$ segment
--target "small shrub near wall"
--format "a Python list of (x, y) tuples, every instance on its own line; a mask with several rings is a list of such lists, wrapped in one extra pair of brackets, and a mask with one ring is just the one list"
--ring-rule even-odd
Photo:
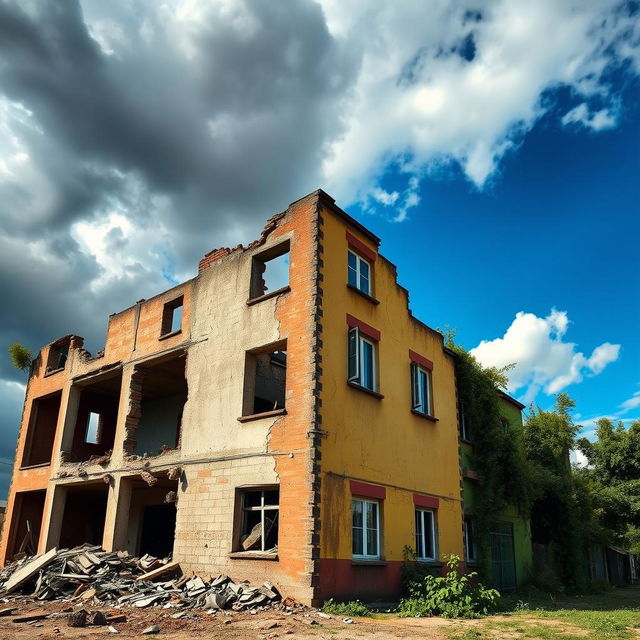
[(408, 566), (403, 574), (405, 582), (404, 586), (408, 596), (402, 599), (396, 612), (402, 617), (422, 617), (439, 615), (448, 618), (475, 618), (487, 614), (496, 608), (500, 598), (498, 590), (488, 588), (476, 581), (477, 574), (473, 573), (464, 574), (459, 571), (460, 558), (456, 555), (446, 556), (447, 570), (445, 576), (436, 576), (421, 569), (419, 565)]

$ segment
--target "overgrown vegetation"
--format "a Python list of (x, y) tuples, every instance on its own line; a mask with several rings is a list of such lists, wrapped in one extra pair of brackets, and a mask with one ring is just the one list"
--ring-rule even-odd
[(438, 615), (448, 618), (473, 618), (485, 615), (495, 608), (500, 596), (498, 591), (486, 587), (480, 583), (474, 582), (478, 574), (472, 573), (464, 574), (459, 571), (460, 559), (457, 555), (446, 556), (447, 570), (445, 576), (437, 576), (427, 573), (421, 575), (415, 574), (413, 579), (408, 579), (404, 586), (409, 596), (401, 600), (397, 610), (398, 615), (402, 617), (422, 617)]
[(15, 342), (10, 346), (8, 350), (13, 366), (22, 371), (28, 371), (32, 365), (33, 359), (31, 351), (23, 345), (17, 342)]
[(322, 604), (322, 611), (326, 613), (339, 616), (354, 617), (368, 617), (372, 615), (372, 612), (363, 603), (358, 600), (346, 602), (337, 602), (333, 599), (329, 599)]
[(474, 513), (476, 520), (476, 535), (479, 554), (481, 575), (487, 577), (490, 571), (490, 530), (493, 523), (508, 505), (515, 506), (523, 517), (528, 518), (531, 500), (531, 479), (520, 432), (505, 431), (502, 420), (500, 391), (507, 388), (509, 366), (499, 369), (493, 367), (485, 368), (465, 349), (454, 342), (454, 330), (443, 331), (446, 346), (456, 354), (456, 371), (459, 399), (465, 422), (470, 427), (473, 437), (472, 467), (478, 478)]

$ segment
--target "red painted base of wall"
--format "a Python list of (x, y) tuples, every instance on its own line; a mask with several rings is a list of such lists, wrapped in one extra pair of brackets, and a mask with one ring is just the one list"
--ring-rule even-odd
[(349, 559), (320, 559), (319, 576), (318, 600), (324, 600), (334, 598), (339, 600), (352, 599), (391, 601), (400, 598), (402, 561), (390, 561), (380, 566), (373, 565), (367, 566), (355, 564)]

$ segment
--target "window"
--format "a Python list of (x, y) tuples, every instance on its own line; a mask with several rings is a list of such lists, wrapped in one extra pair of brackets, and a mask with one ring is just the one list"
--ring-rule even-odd
[(465, 516), (463, 525), (464, 537), (464, 541), (465, 561), (472, 563), (477, 562), (477, 550), (475, 528), (475, 519), (471, 516)]
[(422, 414), (432, 416), (431, 388), (431, 376), (430, 371), (420, 366), (416, 363), (411, 363), (413, 410)]
[(368, 295), (372, 295), (371, 286), (371, 267), (369, 262), (349, 249), (348, 254), (348, 284)]
[(504, 434), (508, 434), (510, 429), (509, 421), (505, 418), (501, 418), (501, 423)]
[(175, 333), (181, 330), (183, 310), (183, 295), (178, 298), (169, 302), (164, 305), (161, 329), (161, 337), (167, 335)]
[(354, 327), (349, 330), (348, 343), (348, 380), (363, 387), (372, 391), (376, 391), (377, 382), (376, 379), (376, 346), (373, 341), (363, 336), (358, 327)]
[(87, 427), (85, 437), (85, 443), (95, 444), (99, 444), (99, 430), (101, 418), (101, 414), (94, 412), (89, 412), (87, 420)]
[(352, 500), (352, 553), (354, 558), (369, 559), (380, 559), (380, 548), (379, 504), (377, 501), (360, 498)]
[(416, 555), (419, 560), (436, 560), (435, 530), (435, 514), (433, 510), (415, 508), (416, 537)]
[(471, 442), (472, 436), (470, 425), (466, 419), (463, 405), (460, 402), (459, 409), (459, 424), (460, 436), (461, 440), (467, 442)]
[(289, 241), (271, 248), (254, 257), (252, 263), (252, 269), (250, 289), (250, 300), (274, 293), (279, 292), (283, 292), (289, 285), (290, 244)]
[(287, 358), (286, 342), (278, 344), (278, 348), (265, 348), (246, 353), (243, 404), (242, 417), (258, 415), (268, 412), (285, 410)]
[(240, 495), (241, 507), (241, 516), (239, 544), (239, 550), (248, 552), (277, 553), (278, 542), (279, 500), (279, 489), (274, 487), (254, 490), (242, 490)]

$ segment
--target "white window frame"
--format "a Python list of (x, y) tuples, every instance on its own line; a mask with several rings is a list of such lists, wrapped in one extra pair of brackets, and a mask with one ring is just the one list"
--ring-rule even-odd
[(473, 539), (472, 542), (475, 542), (475, 520), (473, 516), (466, 515), (463, 519), (464, 545), (465, 560), (469, 563), (475, 563), (478, 561), (477, 554), (477, 544), (470, 544), (468, 531), (469, 529), (469, 524), (474, 530), (472, 535)]
[[(381, 501), (373, 499), (369, 499), (360, 497), (352, 497), (352, 515), (353, 513), (353, 502), (359, 502), (363, 503), (363, 511), (362, 544), (363, 554), (352, 554), (352, 558), (358, 560), (379, 560), (381, 557), (381, 538), (380, 523)], [(367, 516), (367, 505), (377, 505), (376, 514), (376, 544), (378, 552), (375, 554), (367, 554), (367, 530), (366, 526)], [(352, 537), (354, 535), (352, 523)]]
[[(420, 546), (422, 548), (416, 548), (416, 558), (420, 561), (436, 561), (438, 553), (437, 551), (436, 524), (436, 510), (427, 508), (415, 507), (415, 514), (416, 518), (420, 513), (421, 523), (421, 540), (418, 541), (418, 532), (416, 529), (416, 541)], [(432, 550), (433, 554), (431, 556), (423, 554), (426, 549), (425, 524), (425, 514), (427, 513), (431, 514), (431, 526), (430, 526), (432, 545)]]
[[(348, 381), (356, 384), (371, 391), (377, 392), (377, 353), (376, 351), (377, 345), (375, 341), (363, 335), (358, 327), (349, 328), (348, 339)], [(371, 346), (372, 350), (372, 387), (365, 386), (362, 382), (362, 376), (364, 357), (364, 345), (365, 343)], [(354, 372), (349, 372), (349, 361), (351, 356), (350, 343), (353, 336), (356, 342), (356, 354)]]
[[(428, 369), (414, 362), (411, 365), (412, 393), (412, 406), (413, 410), (424, 415), (433, 416), (432, 395), (432, 381), (431, 376), (432, 372)], [(425, 390), (422, 384), (420, 384), (420, 373), (424, 373), (426, 378), (426, 405), (424, 396)]]
[[(355, 287), (360, 291), (370, 296), (372, 295), (372, 266), (370, 262), (355, 252), (350, 249), (348, 251), (348, 255), (354, 255), (356, 262), (356, 267), (355, 271), (356, 275), (356, 283)], [(366, 290), (361, 288), (361, 264), (364, 263), (368, 266), (368, 271), (369, 275), (367, 280), (368, 282), (368, 289)], [(348, 259), (347, 267), (348, 266), (347, 272), (348, 277), (350, 268)], [(349, 283), (349, 276), (346, 281)]]

